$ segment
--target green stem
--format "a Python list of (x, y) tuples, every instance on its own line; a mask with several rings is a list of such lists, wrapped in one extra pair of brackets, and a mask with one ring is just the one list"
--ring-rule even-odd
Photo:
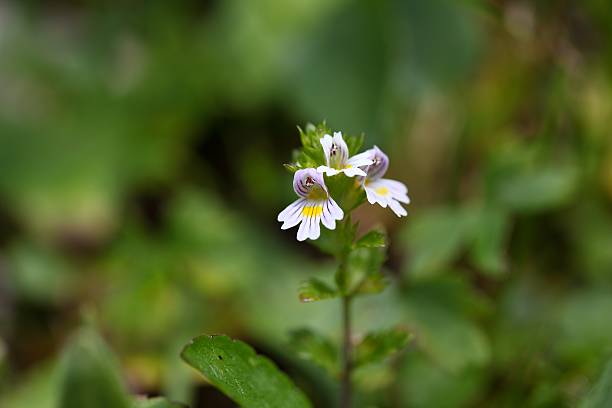
[(351, 408), (352, 390), (351, 381), (352, 359), (351, 334), (351, 315), (350, 311), (351, 301), (351, 296), (344, 296), (342, 299), (342, 310), (343, 332), (342, 359), (341, 386), (341, 408)]
[[(340, 408), (350, 408), (352, 404), (352, 391), (351, 374), (353, 363), (352, 359), (351, 330), (351, 306), (352, 296), (349, 292), (348, 281), (347, 259), (350, 253), (354, 237), (350, 234), (350, 241), (341, 243), (341, 249), (337, 256), (339, 262), (339, 266), (336, 275), (336, 282), (338, 289), (342, 294), (342, 347), (341, 351), (342, 363), (340, 379)], [(343, 232), (347, 228), (352, 228), (350, 213), (341, 224), (341, 228)]]

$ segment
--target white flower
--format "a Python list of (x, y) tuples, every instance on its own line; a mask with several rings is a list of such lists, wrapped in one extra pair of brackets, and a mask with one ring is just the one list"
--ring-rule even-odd
[(318, 173), (314, 168), (307, 168), (295, 172), (293, 185), (296, 193), (300, 198), (291, 204), (278, 215), (278, 221), (283, 222), (281, 229), (285, 229), (292, 228), (301, 222), (297, 235), (298, 241), (303, 241), (308, 238), (314, 240), (320, 237), (320, 221), (327, 229), (334, 230), (336, 226), (336, 220), (343, 220), (344, 214), (342, 210), (329, 194), (324, 181), (323, 175)]
[(374, 148), (366, 151), (373, 163), (365, 169), (367, 174), (363, 181), (363, 186), (365, 190), (367, 199), (371, 205), (377, 203), (385, 209), (388, 205), (394, 213), (399, 217), (406, 216), (407, 212), (399, 202), (409, 204), (410, 200), (407, 194), (407, 188), (403, 183), (393, 180), (381, 178), (386, 172), (389, 164), (389, 160), (386, 154), (381, 151), (378, 147), (374, 146)]
[(327, 165), (318, 166), (317, 171), (332, 176), (343, 172), (347, 177), (362, 176), (366, 177), (366, 173), (360, 168), (372, 164), (371, 156), (366, 152), (350, 157), (348, 148), (342, 137), (341, 132), (334, 132), (334, 137), (326, 134), (320, 139), (325, 155)]

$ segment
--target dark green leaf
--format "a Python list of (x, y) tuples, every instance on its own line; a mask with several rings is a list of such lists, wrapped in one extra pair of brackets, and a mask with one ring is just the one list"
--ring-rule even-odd
[(60, 389), (59, 406), (63, 408), (105, 408), (110, 407), (127, 408), (132, 406), (126, 395), (122, 382), (118, 374), (118, 367), (112, 354), (107, 348), (100, 337), (92, 329), (82, 329), (71, 342), (64, 353)]
[(607, 364), (600, 378), (592, 390), (580, 405), (580, 408), (607, 408), (612, 406), (612, 359)]
[(312, 278), (307, 281), (303, 282), (299, 290), (299, 295), (300, 301), (305, 302), (310, 302), (334, 298), (338, 296), (339, 294), (336, 289), (335, 289), (325, 282), (316, 278)]
[(237, 340), (233, 340), (226, 336), (201, 336), (194, 339), (186, 346), (181, 354), (182, 359), (201, 373), (216, 387), (241, 406), (247, 408), (260, 408), (311, 407), (310, 402), (288, 377), (275, 366), (273, 362), (265, 357), (256, 354), (250, 346)]
[(290, 345), (297, 353), (300, 358), (310, 361), (327, 370), (332, 376), (338, 373), (339, 362), (337, 348), (329, 339), (308, 329), (300, 329), (290, 332)]
[(391, 329), (370, 333), (358, 344), (355, 350), (355, 368), (372, 363), (376, 363), (381, 361), (407, 346), (413, 335), (400, 328), (393, 328)]
[(372, 230), (359, 239), (355, 244), (355, 247), (360, 248), (360, 247), (369, 248), (379, 248), (384, 247), (387, 245), (386, 241), (386, 237), (385, 233), (380, 231)]
[(135, 408), (187, 408), (187, 405), (182, 404), (170, 401), (164, 398), (159, 397), (150, 399), (144, 398), (135, 398), (133, 406)]

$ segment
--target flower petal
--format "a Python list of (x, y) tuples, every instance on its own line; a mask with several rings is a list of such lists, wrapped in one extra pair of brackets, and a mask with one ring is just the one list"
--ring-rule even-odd
[(329, 134), (325, 134), (320, 140), (320, 142), (323, 148), (324, 152), (324, 157), (325, 155), (327, 165), (329, 165), (329, 161), (331, 148), (333, 143), (333, 139), (332, 138)]
[(339, 148), (339, 152), (338, 153), (340, 157), (338, 162), (345, 164), (347, 161), (349, 157), (349, 151), (348, 147), (346, 143), (343, 139), (342, 134), (341, 132), (334, 132), (333, 139), (333, 143)]
[(340, 206), (332, 199), (334, 198), (329, 197), (328, 202), (329, 200), (329, 209), (332, 216), (334, 218), (339, 221), (343, 219), (344, 217), (344, 213)]
[(366, 176), (366, 172), (361, 169), (357, 167), (349, 167), (351, 168), (346, 168), (340, 171), (343, 172), (347, 177), (351, 177), (360, 176), (364, 177)]
[(280, 222), (284, 222), (291, 218), (296, 211), (300, 210), (296, 213), (300, 213), (306, 199), (304, 198), (300, 198), (295, 201), (278, 214), (277, 219)]
[(391, 199), (387, 202), (389, 202), (389, 206), (394, 213), (399, 217), (405, 216), (407, 215), (407, 211), (403, 208), (399, 202), (393, 199)]
[(330, 167), (321, 165), (317, 168), (317, 172), (326, 174), (329, 176), (333, 176), (339, 173), (340, 171)]
[(372, 164), (373, 164), (373, 160), (371, 158), (371, 153), (368, 151), (361, 153), (351, 157), (348, 159), (347, 164), (352, 166), (353, 167), (359, 167), (368, 166)]
[(325, 203), (323, 209), (321, 220), (324, 226), (333, 231), (336, 227), (336, 220), (341, 220), (344, 216), (342, 209), (338, 206), (336, 202), (330, 197)]
[(386, 172), (388, 168), (389, 164), (389, 160), (387, 155), (375, 145), (373, 148), (365, 152), (373, 162), (366, 170), (368, 174), (368, 180), (373, 181), (380, 179)]
[(299, 229), (298, 228), (297, 239), (299, 241), (303, 241), (307, 239), (308, 237), (308, 218), (302, 218), (302, 220)]
[(324, 203), (323, 212), (321, 220), (323, 224), (327, 229), (334, 230), (336, 226), (335, 218), (333, 216), (330, 209), (330, 201), (328, 200)]
[(310, 217), (310, 224), (309, 239), (314, 240), (318, 239), (320, 235), (320, 225), (321, 215), (318, 215)]
[(281, 229), (284, 230), (291, 228), (297, 225), (303, 218), (303, 205), (306, 203), (303, 203), (301, 207), (299, 207), (289, 216), (287, 218), (283, 224), (282, 223)]
[[(408, 190), (406, 186), (402, 183), (398, 181), (389, 179), (380, 179), (379, 181), (393, 193), (399, 195), (407, 195)], [(405, 202), (409, 202), (409, 200), (406, 196), (407, 201)]]
[(389, 190), (387, 189), (379, 183), (379, 180), (375, 180), (377, 181), (371, 182), (364, 186), (365, 191), (367, 199), (370, 204), (374, 204), (377, 203), (384, 208), (386, 208), (388, 204), (389, 196)]

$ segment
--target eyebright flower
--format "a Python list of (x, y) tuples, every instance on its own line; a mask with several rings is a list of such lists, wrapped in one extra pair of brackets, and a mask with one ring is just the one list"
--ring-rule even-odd
[(407, 212), (400, 204), (400, 202), (408, 204), (410, 200), (407, 194), (407, 188), (403, 183), (393, 180), (381, 178), (388, 170), (389, 161), (388, 156), (377, 147), (375, 147), (365, 152), (373, 162), (366, 169), (367, 176), (363, 180), (363, 186), (365, 190), (367, 198), (370, 204), (378, 203), (385, 209), (388, 205), (395, 214), (399, 217), (406, 216)]
[(336, 226), (336, 220), (343, 220), (344, 214), (342, 210), (329, 194), (322, 174), (318, 173), (314, 168), (308, 168), (299, 170), (295, 172), (293, 185), (296, 193), (300, 198), (291, 204), (278, 215), (278, 221), (283, 222), (281, 229), (285, 229), (292, 228), (301, 222), (297, 235), (298, 241), (303, 241), (308, 238), (314, 240), (320, 237), (320, 221), (327, 229), (334, 230)]
[(366, 152), (350, 157), (347, 145), (343, 139), (341, 132), (334, 132), (334, 137), (326, 134), (320, 139), (324, 152), (327, 165), (318, 166), (317, 171), (331, 176), (342, 173), (349, 177), (360, 176), (366, 176), (366, 173), (359, 167), (367, 166), (373, 163)]

